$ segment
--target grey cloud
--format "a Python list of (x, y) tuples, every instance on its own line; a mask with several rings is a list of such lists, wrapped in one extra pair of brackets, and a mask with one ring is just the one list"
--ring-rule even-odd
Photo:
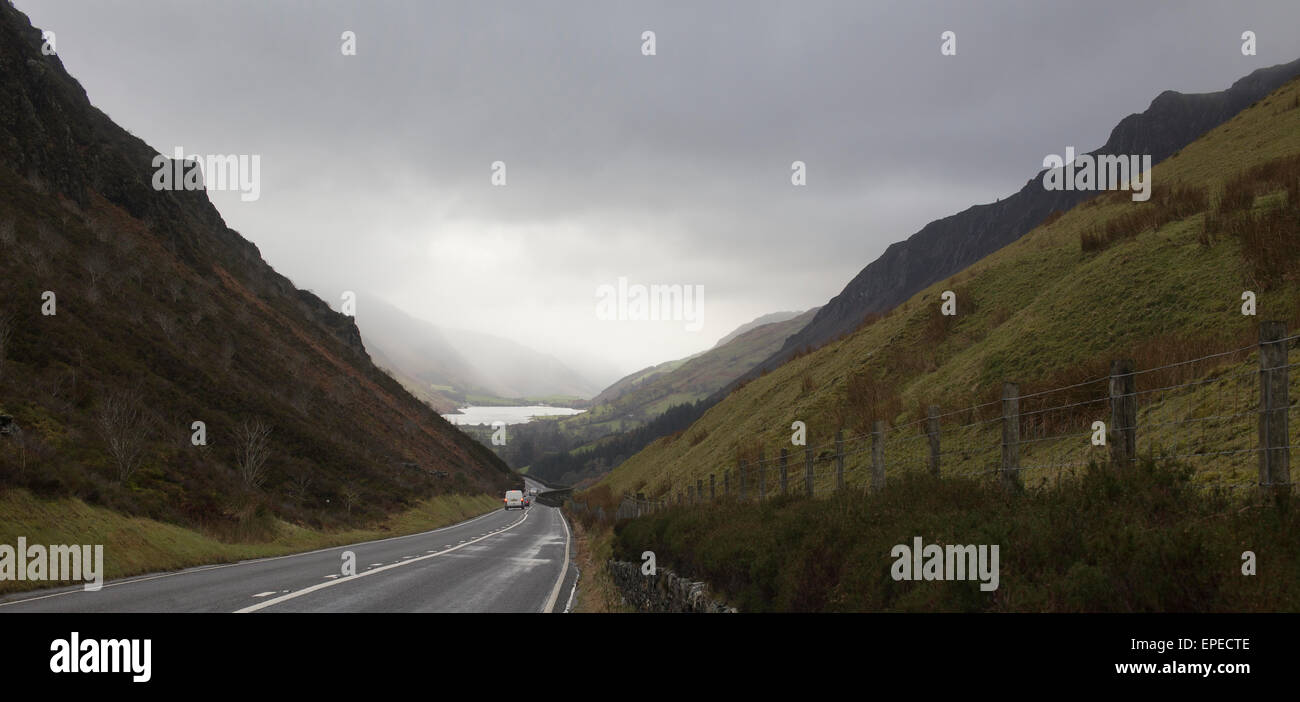
[[(765, 312), (822, 304), (888, 245), (937, 218), (1015, 191), (1039, 169), (1044, 154), (1100, 146), (1115, 123), (1165, 90), (1217, 91), (1254, 69), (1300, 57), (1300, 5), (1285, 2), (1087, 3), (937, 2), (490, 3), (486, 2), (19, 2), (37, 26), (58, 31), (61, 57), (99, 107), (158, 150), (263, 154), (263, 199), (255, 204), (213, 196), (228, 222), (256, 244), (277, 269), (320, 292), (355, 288), (373, 291), (432, 321), (505, 335), (558, 356), (598, 348), (630, 369), (704, 349), (733, 327)], [(620, 274), (639, 281), (706, 284), (707, 331), (695, 336), (652, 325), (615, 330), (595, 322), (590, 306), (594, 286)], [(797, 158), (809, 164), (809, 187), (791, 188), (788, 165)], [(1259, 57), (1241, 57), (1239, 34), (1247, 28), (1259, 33)], [(939, 56), (939, 33), (950, 28), (958, 33), (958, 57)], [(489, 164), (507, 162), (509, 186), (490, 187)], [(641, 30), (656, 31), (658, 56), (640, 56)], [(339, 55), (339, 34), (357, 32), (359, 55)]]

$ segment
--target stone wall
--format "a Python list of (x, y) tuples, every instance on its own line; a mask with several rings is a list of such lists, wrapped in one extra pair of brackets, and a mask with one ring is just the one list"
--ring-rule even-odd
[(640, 563), (610, 560), (606, 564), (613, 580), (628, 603), (643, 612), (736, 613), (736, 609), (711, 599), (703, 582), (689, 580), (678, 576), (670, 570), (659, 568), (655, 575), (642, 575)]

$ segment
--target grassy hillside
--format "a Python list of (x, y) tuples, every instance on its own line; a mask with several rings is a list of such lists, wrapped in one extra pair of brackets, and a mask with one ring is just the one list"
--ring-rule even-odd
[(620, 381), (593, 400), (593, 407), (585, 413), (565, 419), (561, 424), (570, 431), (580, 433), (589, 428), (615, 427), (620, 429), (642, 423), (661, 414), (669, 407), (702, 399), (728, 384), (779, 348), (786, 338), (808, 322), (815, 310), (811, 310), (788, 320), (761, 325), (737, 336), (726, 343), (690, 358), (668, 362), (640, 372)]
[[(339, 531), (322, 531), (285, 522), (266, 512), (227, 531), (197, 530), (141, 517), (132, 517), (73, 498), (42, 499), (24, 490), (0, 491), (0, 543), (14, 545), (20, 535), (32, 544), (82, 544), (89, 538), (104, 546), (105, 580), (152, 572), (175, 570), (200, 565), (280, 555), (424, 531), (448, 525), (501, 508), (497, 497), (485, 495), (448, 495), (431, 498), (372, 524)], [(0, 580), (0, 594), (48, 586), (44, 581)]]
[(516, 438), (500, 451), (511, 465), (529, 470), (530, 474), (569, 485), (595, 478), (641, 449), (648, 441), (680, 430), (698, 416), (709, 396), (729, 384), (780, 347), (784, 340), (809, 320), (816, 310), (811, 310), (789, 319), (762, 325), (739, 334), (726, 343), (699, 354), (644, 370), (620, 380), (597, 397), (588, 411), (573, 416), (521, 425), (515, 432)]
[[(882, 318), (869, 319), (855, 333), (793, 360), (736, 390), (681, 434), (656, 441), (601, 481), (612, 495), (641, 491), (653, 496), (736, 466), (738, 457), (755, 458), (761, 447), (768, 458), (790, 443), (791, 423), (806, 421), (811, 445), (826, 442), (841, 428), (851, 435), (868, 431), (873, 419), (898, 427), (918, 420), (929, 403), (951, 410), (997, 400), (1003, 380), (1019, 381), (1022, 394), (1105, 377), (1110, 358), (1135, 358), (1138, 370), (1253, 344), (1260, 319), (1288, 320), (1293, 331), (1300, 325), (1297, 273), (1300, 260), (1300, 158), (1300, 82), (1293, 81), (1155, 168), (1151, 202), (1133, 203), (1128, 192), (1104, 194), (1047, 221), (1019, 240), (950, 279), (931, 286)], [(1221, 406), (1220, 399), (1247, 402), (1257, 361), (1249, 350), (1139, 380), (1139, 391), (1187, 381), (1215, 370), (1231, 375), (1220, 383), (1142, 395), (1139, 448), (1178, 446), (1192, 453), (1251, 445), (1254, 425), (1247, 421), (1206, 421), (1193, 431), (1161, 421)], [(1220, 460), (1196, 460), (1197, 480), (1252, 478), (1255, 456), (1242, 454)], [(1065, 437), (1034, 445), (1029, 459), (1065, 456), (1086, 463), (1087, 438)], [(987, 470), (988, 456), (973, 451), (945, 456), (944, 471)], [(938, 308), (943, 290), (957, 293), (958, 316), (943, 317)], [(1104, 381), (1054, 398), (1086, 400), (1105, 391)], [(1258, 318), (1240, 314), (1242, 291), (1258, 293)], [(849, 470), (858, 481), (869, 452), (849, 456)], [(962, 437), (997, 447), (996, 435)], [(1102, 418), (1081, 410), (1070, 422)]]

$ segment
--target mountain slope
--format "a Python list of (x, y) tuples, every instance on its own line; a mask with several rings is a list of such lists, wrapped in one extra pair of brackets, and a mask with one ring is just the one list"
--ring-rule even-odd
[(804, 312), (794, 311), (782, 311), (763, 315), (747, 323), (741, 325), (723, 337), (715, 344), (714, 348), (723, 346), (742, 334), (761, 326), (782, 322), (801, 316)]
[(587, 398), (597, 393), (600, 387), (554, 357), (534, 350), (516, 342), (492, 335), (463, 329), (447, 329), (445, 333), (452, 347), (471, 362), (485, 380), (485, 386), (489, 393), (504, 398), (522, 398), (552, 396), (573, 396)]
[(461, 330), (444, 329), (410, 315), (376, 297), (362, 294), (358, 297), (357, 322), (366, 345), (379, 365), (387, 369), (418, 397), (429, 402), (440, 412), (449, 413), (466, 404), (475, 404), (469, 396), (490, 396), (498, 398), (569, 397), (590, 397), (598, 389), (588, 380), (555, 358), (511, 341), (490, 335)]
[[(691, 357), (667, 363), (628, 377), (601, 393), (587, 412), (564, 419), (524, 426), (518, 434), (533, 440), (526, 445), (537, 454), (527, 456), (505, 452), (515, 466), (529, 465), (529, 475), (565, 484), (571, 484), (600, 475), (655, 439), (680, 430), (698, 417), (709, 404), (705, 398), (738, 377), (777, 348), (789, 334), (803, 326), (816, 313), (814, 309), (780, 321), (754, 326), (746, 325), (726, 343)], [(562, 437), (570, 437), (568, 445), (545, 445), (545, 440), (559, 442)], [(549, 449), (554, 453), (548, 456), (538, 449)]]
[[(0, 413), (12, 415), (22, 433), (0, 436), (0, 482), (50, 495), (73, 496), (123, 512), (205, 527), (278, 518), (324, 527), (383, 516), (431, 495), (452, 492), (495, 492), (512, 479), (502, 461), (431, 411), (370, 362), (355, 323), (274, 271), (250, 242), (228, 228), (203, 191), (156, 191), (152, 185), (154, 149), (122, 129), (91, 105), (82, 87), (67, 74), (57, 56), (41, 55), (41, 33), (18, 11), (0, 2), (0, 331)], [(260, 423), (270, 429), (268, 445), (252, 440), (241, 449), (240, 428)], [(264, 463), (240, 459), (261, 447), (270, 453)], [(202, 422), (207, 445), (194, 445), (195, 422)]]
[[(1259, 363), (1248, 358), (1260, 319), (1289, 320), (1293, 334), (1300, 319), (1300, 80), (1294, 80), (1155, 167), (1151, 202), (1132, 203), (1127, 192), (1098, 195), (950, 278), (925, 288), (903, 304), (845, 336), (738, 387), (679, 436), (659, 440), (625, 462), (602, 481), (616, 494), (660, 495), (736, 467), (737, 458), (755, 459), (761, 447), (768, 458), (790, 445), (792, 421), (806, 421), (810, 446), (831, 440), (838, 428), (859, 436), (878, 418), (894, 428), (920, 419), (929, 403), (951, 410), (997, 401), (1003, 380), (1019, 381), (1022, 395), (1106, 377), (1111, 358), (1134, 358), (1140, 370), (1243, 347), (1244, 353), (1209, 359), (1242, 379), (1143, 396), (1139, 422), (1139, 450), (1178, 443), (1183, 451), (1210, 455), (1194, 464), (1205, 481), (1249, 481), (1255, 474), (1251, 420), (1205, 422), (1175, 431), (1173, 421), (1196, 409), (1215, 416), (1237, 397), (1248, 408)], [(989, 454), (996, 463), (997, 436), (986, 435), (949, 452), (944, 471), (987, 470)], [(1086, 442), (1076, 436), (1024, 448), (1031, 457), (1058, 450), (1072, 461), (1088, 457)], [(860, 482), (869, 456), (858, 439), (846, 469)], [(939, 313), (939, 293), (947, 288), (956, 291), (959, 315), (946, 318)], [(1166, 385), (1193, 380), (1213, 365), (1183, 366)], [(1259, 294), (1258, 318), (1240, 314), (1243, 289)], [(1082, 390), (1057, 401), (1088, 401)], [(1092, 416), (1076, 416), (1085, 437)], [(1144, 378), (1138, 390), (1150, 390), (1159, 379)], [(1291, 363), (1300, 361), (1300, 350), (1291, 351)], [(979, 420), (973, 413), (956, 423)], [(1088, 392), (1106, 393), (1094, 383)], [(1225, 449), (1240, 452), (1216, 458)]]
[[(811, 319), (815, 309), (804, 312), (785, 312), (769, 313), (739, 326), (721, 338), (711, 349), (683, 358), (661, 363), (628, 375), (606, 388), (592, 400), (592, 406), (613, 405), (627, 394), (639, 391), (641, 397), (664, 397), (674, 393), (655, 390), (664, 387), (702, 387), (710, 383), (709, 379), (731, 375), (720, 387), (746, 371), (758, 361), (767, 357), (776, 346), (773, 342), (783, 342), (784, 337), (798, 330)], [(717, 354), (711, 353), (729, 344), (740, 336), (761, 327), (762, 332), (750, 336), (743, 342)], [(680, 375), (670, 375), (690, 364)]]
[[(803, 348), (815, 348), (854, 330), (868, 316), (883, 313), (935, 282), (952, 275), (1024, 235), (1056, 211), (1066, 211), (1089, 197), (1086, 191), (1047, 191), (1042, 187), (1041, 172), (1016, 193), (995, 203), (973, 206), (957, 214), (930, 223), (904, 241), (893, 244), (849, 282), (841, 293), (831, 299), (805, 328), (793, 335), (782, 348), (745, 377), (754, 378), (760, 370), (775, 368)], [(1105, 144), (1091, 154), (1151, 154), (1152, 162), (1158, 164), (1198, 137), (1228, 119), (1300, 73), (1300, 59), (1286, 64), (1256, 70), (1222, 92), (1187, 95), (1168, 90), (1156, 97), (1146, 111), (1126, 117), (1115, 126)]]
[(624, 428), (643, 423), (661, 414), (670, 407), (703, 399), (742, 375), (777, 348), (788, 336), (807, 322), (816, 311), (810, 310), (796, 317), (755, 327), (733, 338), (726, 344), (687, 358), (654, 366), (651, 372), (643, 371), (615, 384), (597, 397), (589, 411), (563, 419), (560, 424), (570, 430), (585, 431), (606, 425)]
[(416, 397), (428, 402), (440, 413), (453, 412), (460, 403), (448, 394), (457, 388), (463, 392), (482, 392), (483, 381), (465, 358), (452, 348), (442, 331), (428, 323), (414, 318), (380, 299), (363, 294), (358, 295), (356, 321), (365, 344), (376, 364), (392, 373)]

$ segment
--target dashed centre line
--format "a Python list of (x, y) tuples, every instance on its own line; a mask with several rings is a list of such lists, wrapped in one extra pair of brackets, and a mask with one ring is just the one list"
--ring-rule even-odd
[[(461, 541), (459, 545), (438, 552), (402, 560), (343, 578), (330, 580), (239, 609), (234, 613), (250, 613), (333, 586), (402, 566), (433, 558), (456, 550), (490, 537), (490, 533), (468, 541)], [(514, 528), (525, 522), (529, 515), (526, 511), (524, 516), (509, 526), (493, 533), (500, 533)], [(567, 562), (567, 549), (565, 556)]]

